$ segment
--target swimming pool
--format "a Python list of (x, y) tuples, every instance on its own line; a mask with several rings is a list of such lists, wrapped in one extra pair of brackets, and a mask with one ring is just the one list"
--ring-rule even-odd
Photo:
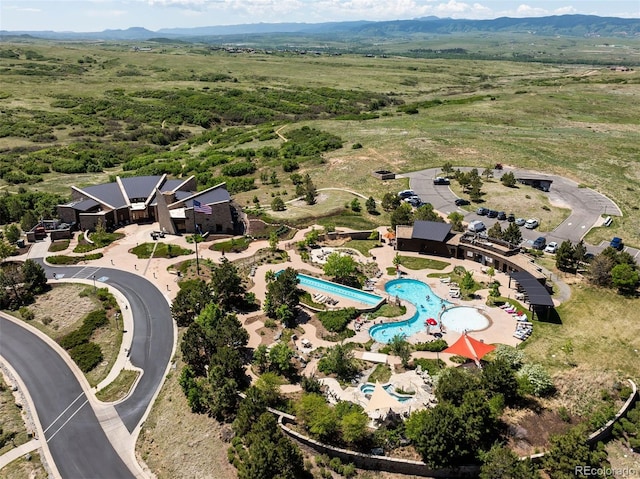
[(416, 313), (409, 319), (404, 321), (377, 325), (372, 326), (369, 331), (371, 337), (376, 341), (380, 343), (388, 343), (394, 336), (399, 335), (407, 337), (425, 330), (425, 321), (429, 318), (437, 318), (441, 311), (451, 303), (437, 296), (428, 285), (420, 281), (412, 279), (398, 279), (387, 282), (385, 289), (392, 297), (397, 296), (401, 299), (411, 302), (417, 309)]
[(462, 333), (466, 331), (476, 331), (486, 329), (490, 324), (489, 319), (482, 314), (479, 310), (473, 307), (463, 306), (459, 306), (448, 309), (442, 313), (441, 320), (445, 327), (445, 328)]
[[(402, 395), (398, 394), (393, 391), (394, 387), (391, 383), (387, 383), (382, 386), (385, 391), (391, 396), (400, 402), (404, 402), (409, 400), (414, 397), (410, 395)], [(371, 383), (365, 383), (360, 386), (360, 389), (363, 394), (372, 394), (375, 388), (375, 384)]]
[(376, 306), (382, 302), (384, 298), (374, 294), (336, 283), (299, 273), (297, 276), (300, 282), (300, 285), (315, 289), (325, 293), (360, 302), (369, 306)]

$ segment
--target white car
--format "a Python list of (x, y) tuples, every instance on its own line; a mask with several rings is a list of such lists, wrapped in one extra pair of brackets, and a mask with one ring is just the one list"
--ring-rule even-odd
[(554, 254), (556, 253), (558, 249), (558, 245), (557, 242), (550, 242), (546, 247), (544, 250), (544, 252)]
[(523, 218), (517, 218), (515, 221), (516, 226), (524, 226), (526, 222), (527, 221)]
[(535, 229), (539, 224), (538, 220), (536, 219), (530, 218), (532, 219), (528, 219), (525, 223), (525, 228), (530, 229)]

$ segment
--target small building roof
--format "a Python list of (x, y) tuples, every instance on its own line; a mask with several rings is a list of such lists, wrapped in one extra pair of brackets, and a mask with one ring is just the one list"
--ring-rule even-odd
[(155, 190), (158, 184), (161, 180), (163, 176), (138, 176), (136, 177), (123, 177), (120, 179), (128, 199), (131, 200), (135, 199), (148, 198)]
[(521, 271), (517, 272), (512, 272), (510, 275), (525, 291), (530, 304), (536, 306), (555, 307), (551, 296), (545, 286), (540, 283), (533, 275), (525, 271)]
[(381, 353), (363, 352), (362, 355), (362, 359), (366, 361), (385, 364), (387, 363), (388, 355), (386, 354)]
[(414, 222), (411, 239), (420, 239), (440, 242), (444, 242), (450, 233), (452, 225), (447, 223), (419, 220)]
[(367, 413), (380, 410), (388, 411), (390, 409), (394, 408), (398, 409), (402, 407), (402, 403), (392, 396), (377, 382), (367, 405), (363, 410)]
[(224, 186), (225, 185), (221, 185), (212, 189), (206, 190), (201, 193), (193, 195), (189, 200), (185, 201), (185, 206), (189, 207), (193, 207), (193, 200), (195, 199), (202, 204), (210, 205), (210, 204), (227, 202), (231, 201), (230, 195)]
[(100, 204), (99, 203), (92, 199), (86, 199), (70, 204), (70, 205), (74, 210), (79, 211), (85, 212), (98, 206)]

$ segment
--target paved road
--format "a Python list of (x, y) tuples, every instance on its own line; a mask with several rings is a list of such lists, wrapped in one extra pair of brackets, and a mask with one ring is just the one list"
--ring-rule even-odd
[[(599, 222), (602, 214), (621, 215), (621, 211), (613, 201), (597, 192), (588, 188), (579, 188), (578, 184), (564, 178), (523, 170), (505, 168), (503, 171), (493, 170), (497, 179), (508, 171), (513, 171), (516, 176), (532, 176), (553, 179), (551, 190), (547, 194), (552, 202), (562, 204), (571, 209), (571, 213), (568, 218), (550, 232), (542, 233), (537, 230), (529, 230), (521, 228), (524, 241), (532, 241), (539, 236), (545, 236), (548, 242), (552, 241), (561, 242), (565, 240), (569, 240), (575, 243), (579, 242), (589, 230)], [(447, 185), (433, 185), (433, 179), (441, 174), (440, 168), (432, 168), (402, 175), (410, 178), (410, 186), (423, 201), (432, 204), (435, 209), (447, 215), (456, 210), (465, 216), (465, 221), (482, 220), (490, 228), (497, 220), (478, 215), (455, 206), (454, 200), (458, 198)], [(460, 168), (465, 171), (471, 168)], [(516, 207), (513, 212), (517, 214)]]
[(41, 339), (24, 328), (0, 316), (0, 349), (4, 358), (11, 364), (21, 377), (34, 403), (48, 446), (58, 470), (64, 479), (103, 478), (107, 479), (135, 477), (115, 451), (106, 436), (77, 379), (63, 359)]
[[(65, 479), (103, 478), (120, 478), (135, 477), (112, 448), (78, 381), (64, 361), (38, 337), (7, 320), (0, 322), (0, 350), (23, 380), (32, 397), (55, 463)], [(97, 285), (108, 283), (120, 290), (129, 302), (134, 322), (134, 328), (130, 356), (131, 363), (144, 371), (133, 392), (114, 408), (130, 434), (140, 423), (162, 381), (173, 351), (174, 329), (167, 300), (152, 283), (138, 275), (110, 268), (88, 267), (51, 267), (44, 265), (49, 280), (55, 271), (57, 278), (95, 280)]]
[(63, 274), (65, 279), (85, 279), (92, 280), (95, 275), (98, 287), (101, 282), (108, 283), (122, 292), (129, 302), (134, 322), (134, 329), (129, 361), (135, 366), (141, 368), (144, 372), (133, 392), (122, 402), (117, 405), (116, 409), (128, 430), (132, 432), (139, 423), (148, 407), (152, 398), (162, 381), (173, 351), (174, 331), (169, 304), (166, 299), (152, 283), (141, 276), (117, 269), (91, 266), (83, 267), (45, 267), (48, 277), (52, 279), (54, 271), (58, 276)]

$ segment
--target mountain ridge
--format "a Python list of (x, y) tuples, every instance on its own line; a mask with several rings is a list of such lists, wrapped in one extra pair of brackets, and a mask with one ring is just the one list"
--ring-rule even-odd
[(182, 28), (164, 28), (154, 31), (141, 27), (132, 27), (125, 29), (110, 29), (99, 32), (17, 31), (0, 30), (0, 37), (16, 36), (63, 40), (134, 40), (143, 41), (162, 37), (170, 39), (186, 39), (190, 38), (203, 40), (207, 37), (233, 35), (297, 34), (306, 35), (335, 33), (363, 36), (389, 36), (414, 33), (449, 34), (453, 33), (502, 32), (525, 32), (537, 35), (592, 36), (632, 37), (640, 35), (640, 19), (612, 17), (602, 17), (591, 15), (560, 15), (556, 16), (514, 18), (510, 16), (487, 20), (474, 20), (428, 17), (406, 20), (374, 21), (352, 21), (313, 23), (296, 22), (274, 23), (262, 23)]

